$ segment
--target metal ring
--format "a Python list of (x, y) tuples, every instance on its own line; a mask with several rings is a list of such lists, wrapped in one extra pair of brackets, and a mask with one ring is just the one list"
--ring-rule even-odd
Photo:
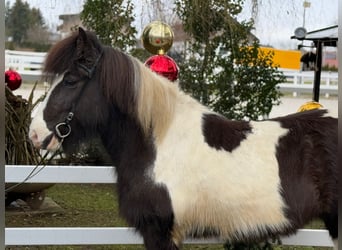
[[(61, 139), (66, 138), (71, 133), (71, 129), (70, 125), (64, 122), (60, 122), (62, 123), (58, 123), (55, 127), (55, 129), (57, 136)], [(65, 128), (67, 132), (64, 135), (60, 129), (63, 128), (64, 126), (64, 130)]]

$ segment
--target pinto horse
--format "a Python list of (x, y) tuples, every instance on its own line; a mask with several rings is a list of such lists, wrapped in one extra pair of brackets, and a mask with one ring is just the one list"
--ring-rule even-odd
[(189, 236), (214, 236), (234, 242), (252, 242), (294, 233), (312, 219), (317, 217), (323, 220), (332, 238), (337, 240), (338, 233), (337, 182), (337, 119), (332, 117), (324, 110), (307, 111), (265, 121), (254, 122), (229, 120), (207, 108), (179, 89), (177, 85), (151, 71), (138, 60), (115, 49), (101, 44), (93, 33), (81, 29), (57, 44), (49, 51), (45, 64), (45, 73), (54, 80), (48, 94), (31, 123), (29, 135), (35, 147), (54, 151), (62, 144), (63, 151), (71, 153), (83, 140), (98, 135), (116, 167), (120, 214), (142, 235), (147, 250), (180, 249), (183, 240)]

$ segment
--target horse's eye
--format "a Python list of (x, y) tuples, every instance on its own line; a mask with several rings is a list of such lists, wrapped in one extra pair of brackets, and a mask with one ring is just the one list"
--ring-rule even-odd
[(76, 84), (78, 82), (74, 80), (72, 80), (64, 79), (63, 84), (70, 86), (72, 86)]
[(66, 75), (65, 76), (63, 80), (63, 84), (66, 86), (70, 87), (74, 87), (78, 81), (79, 80), (75, 78), (77, 77), (72, 77), (72, 76), (68, 74)]

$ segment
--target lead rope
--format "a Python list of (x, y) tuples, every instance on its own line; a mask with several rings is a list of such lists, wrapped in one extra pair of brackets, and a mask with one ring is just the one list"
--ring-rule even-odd
[[(5, 193), (6, 193), (22, 185), (31, 179), (42, 171), (46, 166), (45, 160), (46, 160), (49, 153), (50, 153), (48, 150), (36, 165), (33, 169), (27, 176), (24, 180), (9, 187), (5, 189)], [(60, 151), (59, 151), (63, 142), (63, 138), (59, 143), (59, 144), (56, 151), (55, 151), (47, 161), (48, 162), (52, 160)], [(40, 167), (42, 168), (39, 168)]]

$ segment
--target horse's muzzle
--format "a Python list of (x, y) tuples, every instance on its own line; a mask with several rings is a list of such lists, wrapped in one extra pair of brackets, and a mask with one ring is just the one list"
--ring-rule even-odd
[(40, 140), (36, 132), (33, 130), (34, 131), (30, 131), (30, 133), (29, 137), (33, 144), (37, 149), (42, 149), (52, 151), (54, 151), (58, 149), (60, 144), (58, 138), (52, 133), (51, 133), (43, 139), (45, 140)]

